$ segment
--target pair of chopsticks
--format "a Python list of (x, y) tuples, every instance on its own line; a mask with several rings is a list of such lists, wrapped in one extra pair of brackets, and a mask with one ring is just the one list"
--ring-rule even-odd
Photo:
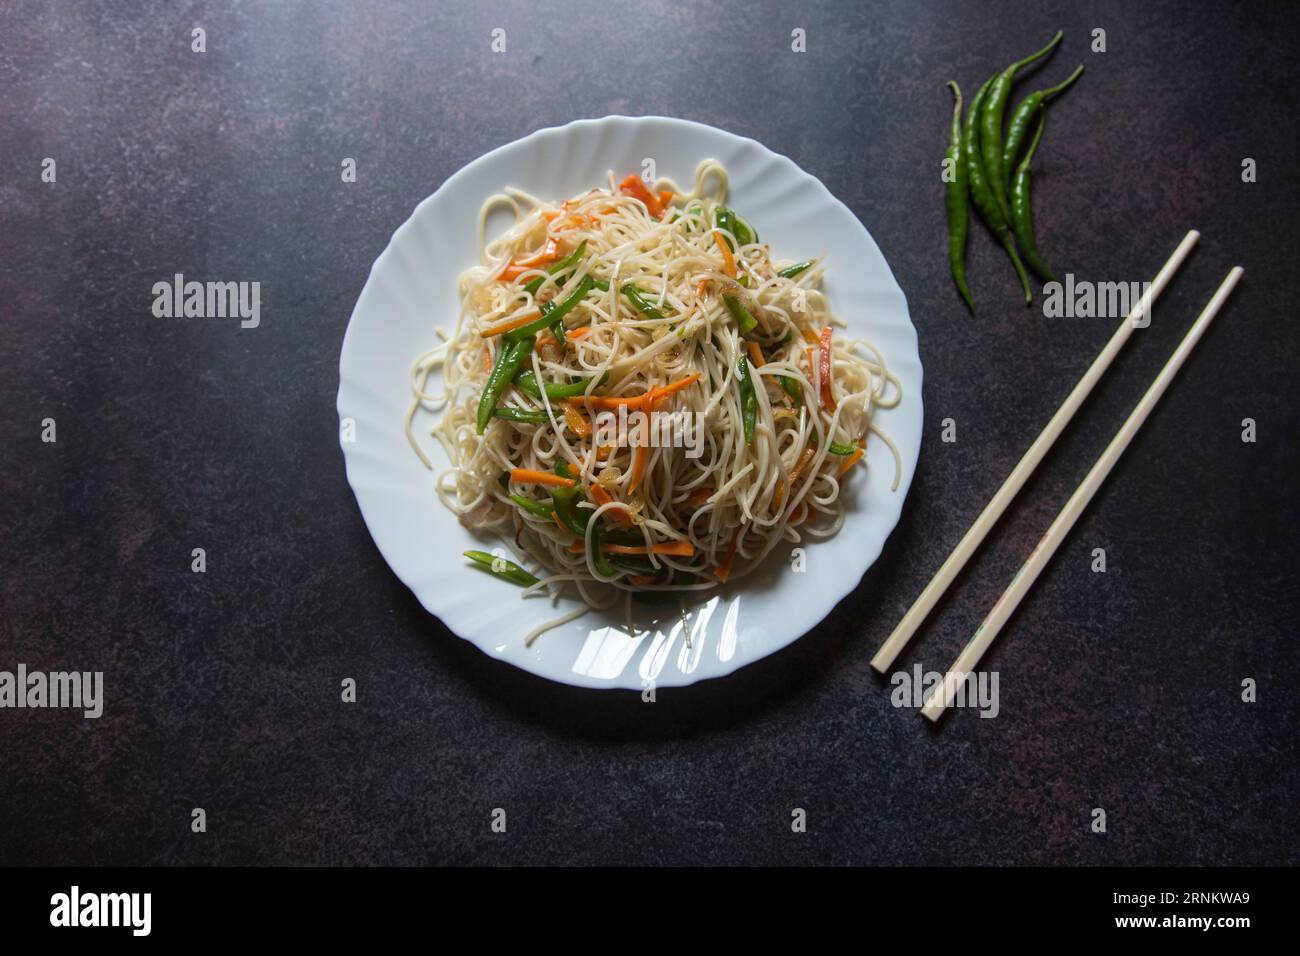
[[(935, 687), (921, 712), (932, 721), (937, 721), (1032, 586), (1137, 433), (1243, 274), (1242, 267), (1233, 267), (1130, 415), (1054, 520), (1029, 557), (954, 662), (942, 683)], [(1199, 239), (1198, 231), (1189, 231), (1150, 285), (1037, 438), (871, 661), (876, 672), (886, 673), (932, 609), (1018, 493), (1130, 337), (1138, 319), (1149, 312), (1152, 302), (1164, 289)]]

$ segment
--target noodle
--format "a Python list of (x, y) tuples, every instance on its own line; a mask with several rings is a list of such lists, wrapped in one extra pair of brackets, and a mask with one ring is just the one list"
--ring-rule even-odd
[[(704, 591), (751, 574), (777, 544), (833, 535), (845, 521), (840, 489), (874, 432), (895, 457), (894, 490), (902, 473), (898, 449), (873, 421), (873, 412), (899, 404), (902, 386), (871, 342), (846, 337), (818, 287), (824, 269), (819, 259), (789, 277), (746, 222), (726, 209), (727, 171), (711, 159), (699, 164), (690, 194), (665, 179), (650, 192), (632, 178), (553, 205), (514, 189), (487, 199), (477, 220), (481, 262), (459, 276), (461, 308), (450, 336), (414, 361), (410, 377), (413, 399), (404, 421), (409, 442), (428, 468), (434, 467), (413, 436), (415, 415), (422, 410), (439, 414), (433, 432), (451, 463), (434, 481), (438, 497), (472, 530), (495, 534), (543, 577), (523, 595), (576, 593), (585, 606), (529, 633), (528, 642), (547, 629), (636, 593)], [(633, 439), (597, 444), (620, 402), (624, 412), (643, 411), (650, 435), (697, 435), (695, 443)], [(535, 328), (535, 343), (498, 397), (487, 383), (506, 351)], [(493, 240), (485, 237), (488, 214), (502, 205), (515, 213), (515, 225)], [(562, 304), (563, 344), (541, 321)], [(823, 384), (820, 342), (831, 340), (830, 381)], [(571, 478), (577, 493), (556, 490), (558, 472)], [(429, 392), (433, 371), (441, 370), (442, 390)], [(560, 510), (565, 494), (575, 510)]]

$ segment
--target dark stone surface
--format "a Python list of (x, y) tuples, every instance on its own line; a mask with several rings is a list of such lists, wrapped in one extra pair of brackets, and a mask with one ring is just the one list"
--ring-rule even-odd
[[(1297, 860), (1297, 527), (1295, 399), (1297, 15), (1291, 5), (915, 3), (615, 5), (246, 3), (6, 4), (0, 11), (0, 408), (3, 585), (0, 589), (0, 668), (105, 670), (108, 702), (98, 722), (64, 711), (0, 710), (0, 862), (75, 863), (1283, 863)], [(660, 694), (658, 703), (552, 685), (491, 661), (426, 615), (377, 555), (345, 482), (334, 411), (339, 343), (370, 264), (416, 203), (472, 158), (538, 127), (614, 112), (682, 115), (755, 137), (822, 179), (873, 231), (907, 294), (925, 360), (927, 424), (919, 471), (900, 526), (864, 583), (801, 642), (729, 679)], [(1110, 319), (1054, 319), (1021, 308), (1002, 253), (977, 229), (968, 258), (980, 316), (964, 315), (947, 275), (939, 164), (946, 142), (949, 76), (971, 92), (987, 73), (1040, 44), (1059, 25), (1067, 42), (1031, 85), (1086, 61), (1085, 78), (1054, 111), (1037, 167), (1038, 235), (1057, 267), (1091, 279), (1147, 280), (1189, 226), (1205, 233), (1199, 250), (903, 664), (947, 665), (1232, 264), (1246, 266), (1246, 280), (988, 659), (1003, 677), (999, 718), (960, 713), (937, 730), (894, 706), (867, 661), (1112, 330)], [(152, 318), (150, 287), (171, 274), (262, 282), (262, 326)], [(489, 833), (491, 808), (508, 808), (509, 834)], [(359, 182), (340, 183), (341, 157), (358, 158)], [(359, 682), (358, 704), (339, 704), (340, 679)], [(1107, 809), (1109, 833), (1089, 833), (1091, 808)], [(190, 833), (190, 808), (207, 809), (208, 833)], [(791, 808), (808, 810), (808, 833), (790, 833)], [(489, 53), (489, 32), (507, 29), (508, 53)], [(958, 419), (958, 443), (939, 441), (940, 420)], [(1088, 52), (1093, 27), (1107, 30), (1107, 54)], [(208, 53), (190, 52), (192, 26), (206, 28)], [(207, 549), (207, 574), (189, 572), (193, 547)], [(39, 441), (44, 417), (58, 420), (58, 444)], [(1258, 183), (1241, 183), (1242, 157), (1258, 161)], [(789, 52), (795, 26), (807, 29), (808, 53)], [(1088, 570), (1096, 546), (1107, 548), (1108, 573)], [(1239, 701), (1245, 677), (1258, 681), (1259, 703)], [(38, 178), (45, 156), (57, 158), (57, 184)], [(1244, 417), (1258, 421), (1258, 443), (1239, 440)]]

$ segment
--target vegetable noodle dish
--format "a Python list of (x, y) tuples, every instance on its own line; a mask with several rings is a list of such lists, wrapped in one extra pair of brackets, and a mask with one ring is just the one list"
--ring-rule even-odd
[[(555, 204), (512, 188), (487, 200), (478, 216), (479, 263), (459, 276), (460, 312), (451, 331), (438, 329), (439, 345), (414, 360), (406, 433), (417, 456), (437, 473), (436, 492), (467, 529), (500, 540), (495, 552), (466, 551), (469, 562), (530, 594), (577, 598), (581, 606), (528, 634), (526, 640), (595, 608), (622, 606), (630, 622), (633, 601), (670, 602), (750, 576), (776, 547), (834, 535), (845, 521), (845, 487), (862, 468), (867, 441), (882, 441), (894, 455), (894, 490), (902, 470), (897, 448), (872, 420), (875, 411), (899, 404), (902, 389), (874, 345), (847, 335), (820, 289), (824, 262), (775, 259), (754, 224), (727, 206), (727, 169), (713, 160), (700, 163), (690, 193), (666, 178), (650, 182), (635, 174)], [(423, 411), (435, 416), (431, 431), (451, 464), (440, 472), (416, 440), (416, 420)], [(487, 219), (503, 206), (515, 214), (515, 225), (489, 242)]]

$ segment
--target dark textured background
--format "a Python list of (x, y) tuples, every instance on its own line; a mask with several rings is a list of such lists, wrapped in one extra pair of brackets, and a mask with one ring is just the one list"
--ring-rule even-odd
[[(1297, 14), (1294, 5), (940, 3), (793, 4), (265, 3), (7, 4), (0, 11), (0, 534), (0, 668), (105, 670), (106, 715), (96, 722), (65, 711), (0, 711), (0, 862), (141, 863), (705, 862), (764, 863), (1283, 863), (1297, 860), (1297, 525), (1295, 401)], [(676, 114), (754, 137), (823, 180), (872, 230), (907, 294), (925, 365), (926, 428), (919, 470), (898, 530), (860, 587), (792, 648), (724, 680), (640, 698), (554, 686), (490, 660), (426, 615), (373, 548), (344, 477), (334, 407), (340, 339), (370, 264), (415, 204), (476, 155), (541, 127), (615, 112)], [(947, 275), (940, 175), (954, 76), (970, 91), (992, 70), (1040, 45), (1060, 26), (1067, 41), (1029, 89), (1085, 61), (1085, 78), (1054, 110), (1037, 168), (1039, 238), (1057, 268), (1090, 279), (1148, 280), (1189, 226), (1205, 233), (1198, 251), (903, 664), (947, 665), (1232, 264), (1248, 270), (1237, 293), (987, 661), (1003, 675), (999, 719), (958, 712), (936, 731), (891, 702), (867, 661), (1109, 334), (1113, 320), (1045, 318), (1021, 307), (1003, 255), (977, 230), (968, 256), (980, 316), (964, 315)], [(151, 317), (152, 283), (180, 271), (192, 278), (261, 281), (263, 326)], [(508, 809), (508, 835), (489, 834), (491, 808)], [(340, 704), (339, 680), (357, 678), (360, 702)], [(1108, 810), (1109, 833), (1089, 833), (1091, 807)], [(1109, 53), (1088, 52), (1091, 28), (1106, 28)], [(808, 833), (790, 833), (791, 807), (808, 809)], [(339, 182), (343, 156), (359, 160), (359, 182)], [(189, 572), (191, 548), (207, 548), (208, 573)], [(958, 443), (939, 442), (939, 421), (958, 419)], [(39, 182), (44, 156), (58, 159), (58, 184)], [(1242, 678), (1258, 680), (1259, 703), (1239, 701)], [(190, 52), (192, 26), (207, 29), (208, 53)], [(1109, 573), (1089, 572), (1095, 546), (1107, 548)], [(508, 53), (488, 52), (495, 26), (507, 29)], [(807, 29), (808, 53), (789, 52), (794, 26)], [(58, 444), (39, 441), (44, 417), (58, 420)], [(208, 811), (208, 833), (189, 832), (194, 806)], [(1258, 420), (1258, 443), (1241, 443), (1242, 418)], [(1258, 183), (1242, 184), (1240, 162), (1257, 159)]]

